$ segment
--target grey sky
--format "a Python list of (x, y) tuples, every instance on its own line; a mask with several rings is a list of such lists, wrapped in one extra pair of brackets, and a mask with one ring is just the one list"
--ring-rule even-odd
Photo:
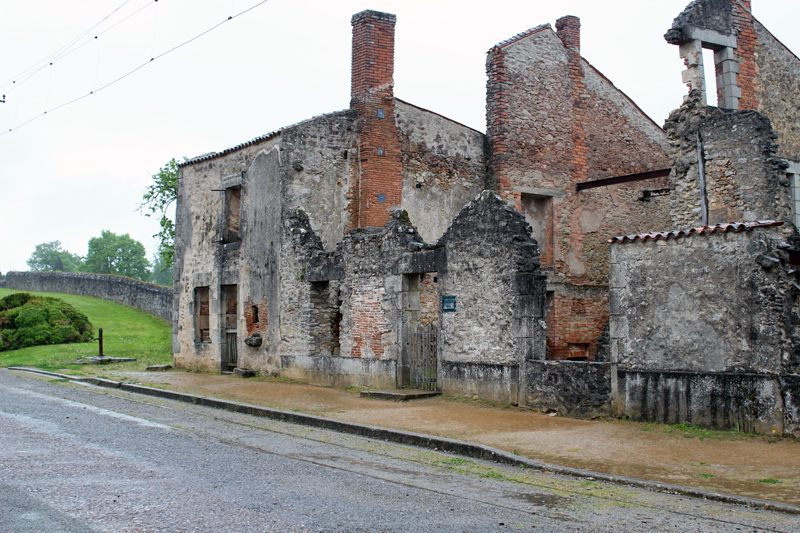
[[(82, 33), (123, 4), (122, 8), (77, 43), (88, 43), (21, 83), (0, 86), (7, 102), (0, 105), (0, 191), (3, 224), (0, 233), (0, 271), (23, 270), (36, 244), (59, 239), (69, 251), (85, 256), (87, 241), (105, 229), (128, 234), (144, 243), (150, 257), (155, 250), (156, 222), (135, 211), (152, 173), (170, 159), (218, 151), (311, 116), (346, 108), (349, 104), (351, 15), (367, 8), (396, 14), (395, 96), (484, 132), (485, 54), (491, 46), (529, 28), (572, 14), (582, 18), (582, 54), (661, 125), (671, 109), (678, 106), (686, 90), (680, 81), (681, 63), (676, 49), (661, 37), (690, 0), (562, 0), (428, 1), (408, 0), (271, 0), (95, 94), (47, 114), (43, 112), (98, 88), (206, 29), (260, 2), (256, 0), (138, 0), (30, 1), (0, 0), (0, 84), (11, 80)], [(796, 54), (800, 49), (796, 22), (800, 9), (796, 0), (753, 0), (754, 15)], [(39, 114), (36, 120), (14, 131), (2, 134)], [(102, 32), (141, 8), (140, 12), (106, 32)]]

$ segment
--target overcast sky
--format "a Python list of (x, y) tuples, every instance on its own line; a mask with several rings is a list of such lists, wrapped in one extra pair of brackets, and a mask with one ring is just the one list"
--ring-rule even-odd
[[(0, 94), (7, 95), (0, 107), (0, 191), (2, 218), (0, 229), (0, 272), (23, 270), (36, 244), (59, 239), (70, 252), (85, 255), (89, 239), (107, 229), (142, 241), (150, 258), (156, 249), (157, 222), (135, 211), (151, 175), (170, 159), (222, 150), (305, 118), (349, 107), (351, 15), (370, 8), (396, 14), (395, 96), (485, 132), (485, 54), (491, 46), (529, 28), (572, 14), (582, 19), (582, 55), (662, 126), (670, 110), (679, 106), (686, 89), (680, 82), (682, 66), (677, 50), (661, 37), (689, 0), (502, 0), (486, 1), (402, 0), (270, 0), (240, 16), (236, 16), (262, 0), (26, 0), (0, 0)], [(753, 0), (754, 15), (793, 51), (800, 52), (800, 39), (796, 27), (800, 4), (797, 0)], [(235, 17), (206, 35), (154, 61), (149, 60), (231, 17)], [(52, 53), (75, 41), (70, 53), (55, 60)], [(145, 63), (139, 71), (97, 92), (100, 88)], [(59, 109), (55, 107), (94, 91), (90, 96)]]

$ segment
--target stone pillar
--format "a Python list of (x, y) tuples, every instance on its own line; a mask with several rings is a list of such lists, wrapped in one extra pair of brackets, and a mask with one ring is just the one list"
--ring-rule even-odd
[(682, 82), (688, 85), (690, 92), (696, 89), (701, 92), (702, 104), (707, 104), (707, 99), (702, 50), (702, 41), (698, 40), (690, 40), (681, 44), (679, 48), (680, 55), (687, 69), (682, 72)]
[(742, 92), (737, 83), (737, 76), (740, 70), (738, 61), (735, 56), (733, 47), (727, 47), (715, 50), (714, 56), (717, 75), (718, 101), (718, 106), (727, 109), (739, 110), (739, 100), (742, 96)]

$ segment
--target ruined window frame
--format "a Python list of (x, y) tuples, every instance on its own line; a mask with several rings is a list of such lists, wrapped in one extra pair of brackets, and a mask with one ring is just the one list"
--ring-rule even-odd
[(196, 286), (193, 292), (193, 308), (194, 340), (196, 344), (211, 344), (212, 342), (210, 335), (210, 286)]

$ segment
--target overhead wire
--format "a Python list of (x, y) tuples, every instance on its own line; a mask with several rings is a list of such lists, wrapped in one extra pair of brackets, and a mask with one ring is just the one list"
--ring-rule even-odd
[(82, 100), (115, 84), (133, 74), (147, 65), (175, 51), (209, 33), (226, 23), (247, 13), (268, 2), (270, 0), (261, 0), (261, 1), (237, 14), (229, 16), (224, 20), (218, 23), (189, 39), (159, 54), (152, 57), (147, 61), (128, 72), (109, 82), (97, 89), (56, 106), (53, 108), (33, 117), (17, 126), (10, 128), (6, 131), (0, 132), (0, 136), (5, 135), (22, 127), (47, 114)]
[(126, 0), (126, 2), (99, 22), (84, 32), (79, 36), (49, 55), (43, 61), (47, 61), (51, 56), (56, 55), (56, 57), (32, 71), (28, 72), (41, 62), (41, 60), (18, 75), (10, 79), (6, 82), (0, 85), (0, 89), (10, 85), (15, 89), (30, 79), (36, 74), (56, 62), (67, 57), (73, 53), (79, 50), (89, 43), (93, 41), (97, 42), (98, 38), (112, 29), (136, 15), (151, 5), (157, 3), (158, 0), (147, 0), (147, 3), (134, 12), (100, 32), (92, 38), (73, 48), (67, 48), (87, 34), (107, 19), (122, 7), (133, 0)]
[[(76, 37), (72, 39), (64, 45), (49, 54), (42, 59), (34, 63), (29, 67), (0, 84), (0, 88), (4, 87), (15, 80), (24, 76), (32, 69), (36, 68), (36, 71), (40, 70), (48, 65), (52, 60), (50, 59), (54, 56), (58, 57), (58, 54), (65, 50), (70, 48), (73, 44), (82, 38), (126, 5), (133, 0), (126, 0), (110, 13), (104, 17), (99, 21)], [(46, 63), (38, 68), (35, 67), (41, 63)]]

